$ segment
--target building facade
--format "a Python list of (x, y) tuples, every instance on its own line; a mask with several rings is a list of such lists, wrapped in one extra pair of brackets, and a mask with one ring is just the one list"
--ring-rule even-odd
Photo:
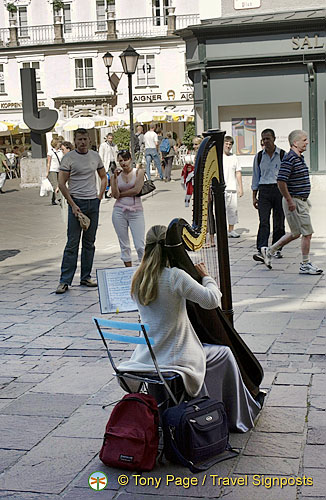
[[(199, 22), (198, 0), (175, 0), (172, 7), (168, 0), (146, 0), (139, 2), (126, 0), (68, 0), (59, 11), (55, 12), (53, 0), (0, 0), (0, 121), (17, 124), (24, 128), (22, 110), (20, 79), (20, 68), (35, 67), (36, 73), (39, 107), (57, 108), (59, 115), (56, 132), (71, 140), (73, 134), (63, 128), (70, 119), (82, 116), (95, 118), (99, 128), (91, 131), (93, 142), (99, 143), (111, 125), (116, 126), (128, 122), (128, 88), (127, 77), (123, 74), (119, 55), (130, 43), (140, 56), (136, 73), (133, 77), (133, 94), (134, 114), (137, 121), (149, 122), (153, 117), (165, 129), (175, 131), (179, 137), (183, 134), (185, 123), (193, 117), (193, 86), (187, 75), (185, 60), (185, 45), (182, 39), (174, 34), (175, 29)], [(102, 57), (108, 50), (114, 57), (110, 73), (115, 73), (120, 80), (116, 93), (111, 89)], [(20, 128), (15, 127), (13, 137), (0, 132), (0, 147), (4, 148), (28, 135)], [(15, 12), (7, 11), (8, 5), (15, 5)], [(101, 116), (112, 117), (111, 121), (97, 119)]]
[(187, 50), (187, 64), (189, 75), (194, 83), (194, 95), (197, 125), (203, 129), (221, 128), (235, 137), (236, 151), (244, 170), (251, 169), (254, 154), (260, 149), (260, 133), (265, 128), (273, 128), (276, 133), (278, 145), (288, 151), (287, 136), (292, 129), (303, 129), (308, 132), (310, 144), (305, 157), (312, 173), (326, 173), (326, 74), (325, 53), (326, 55), (325, 9), (279, 12), (272, 14), (254, 14), (252, 9), (251, 13), (208, 21), (203, 24), (178, 31), (186, 42)]

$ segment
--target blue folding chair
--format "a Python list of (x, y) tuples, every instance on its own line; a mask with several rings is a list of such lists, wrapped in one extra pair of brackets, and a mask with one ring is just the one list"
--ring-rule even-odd
[[(171, 371), (162, 373), (159, 367), (154, 353), (152, 347), (154, 344), (154, 339), (148, 336), (149, 326), (146, 324), (121, 322), (93, 317), (93, 319), (104, 344), (115, 375), (121, 381), (121, 385), (128, 393), (133, 392), (128, 385), (126, 379), (137, 380), (140, 384), (137, 392), (141, 392), (144, 389), (155, 397), (161, 412), (169, 405), (169, 399), (175, 405), (179, 403), (183, 400), (185, 393), (182, 378), (179, 374)], [(137, 344), (146, 344), (149, 350), (156, 372), (134, 372), (125, 370), (123, 371), (118, 369), (115, 363), (111, 352), (108, 346), (107, 340), (110, 341)], [(113, 329), (134, 331), (143, 336), (122, 335), (108, 330)], [(163, 386), (166, 391), (168, 398), (164, 395), (164, 391), (160, 391), (154, 390), (155, 386)], [(171, 387), (175, 388), (172, 391)]]

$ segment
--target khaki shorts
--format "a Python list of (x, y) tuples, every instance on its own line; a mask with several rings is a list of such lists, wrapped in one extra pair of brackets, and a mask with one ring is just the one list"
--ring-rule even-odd
[(282, 200), (283, 210), (291, 232), (293, 236), (303, 235), (306, 236), (310, 235), (314, 232), (311, 224), (310, 213), (311, 204), (309, 200), (304, 201), (298, 198), (292, 198), (297, 208), (293, 211), (289, 210), (287, 201), (283, 198)]

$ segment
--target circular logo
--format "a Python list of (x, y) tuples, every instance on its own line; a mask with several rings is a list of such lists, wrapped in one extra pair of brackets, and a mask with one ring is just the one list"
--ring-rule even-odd
[(88, 479), (88, 483), (90, 488), (96, 491), (98, 491), (102, 490), (106, 487), (108, 483), (108, 479), (106, 475), (102, 472), (101, 471), (98, 471), (91, 473)]

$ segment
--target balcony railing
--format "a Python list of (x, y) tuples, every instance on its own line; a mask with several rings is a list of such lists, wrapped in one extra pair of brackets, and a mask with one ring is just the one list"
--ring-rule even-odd
[[(154, 17), (127, 19), (120, 19), (114, 20), (116, 39), (131, 38), (162, 37), (167, 35), (167, 17), (160, 16)], [(94, 21), (93, 22), (68, 23), (63, 25), (63, 38), (66, 43), (73, 43), (83, 41), (94, 41), (107, 40), (108, 36), (108, 32), (106, 28), (106, 23)], [(44, 25), (40, 26), (32, 26), (24, 27), (23, 33), (18, 27), (17, 36), (18, 44), (22, 46), (45, 44), (52, 44), (58, 41), (55, 37), (55, 32), (54, 25)], [(192, 15), (186, 15), (176, 16), (176, 29), (184, 28), (189, 25), (200, 23), (199, 15), (194, 14)], [(0, 47), (9, 45), (10, 36), (10, 32), (8, 28), (2, 28), (0, 31)]]

